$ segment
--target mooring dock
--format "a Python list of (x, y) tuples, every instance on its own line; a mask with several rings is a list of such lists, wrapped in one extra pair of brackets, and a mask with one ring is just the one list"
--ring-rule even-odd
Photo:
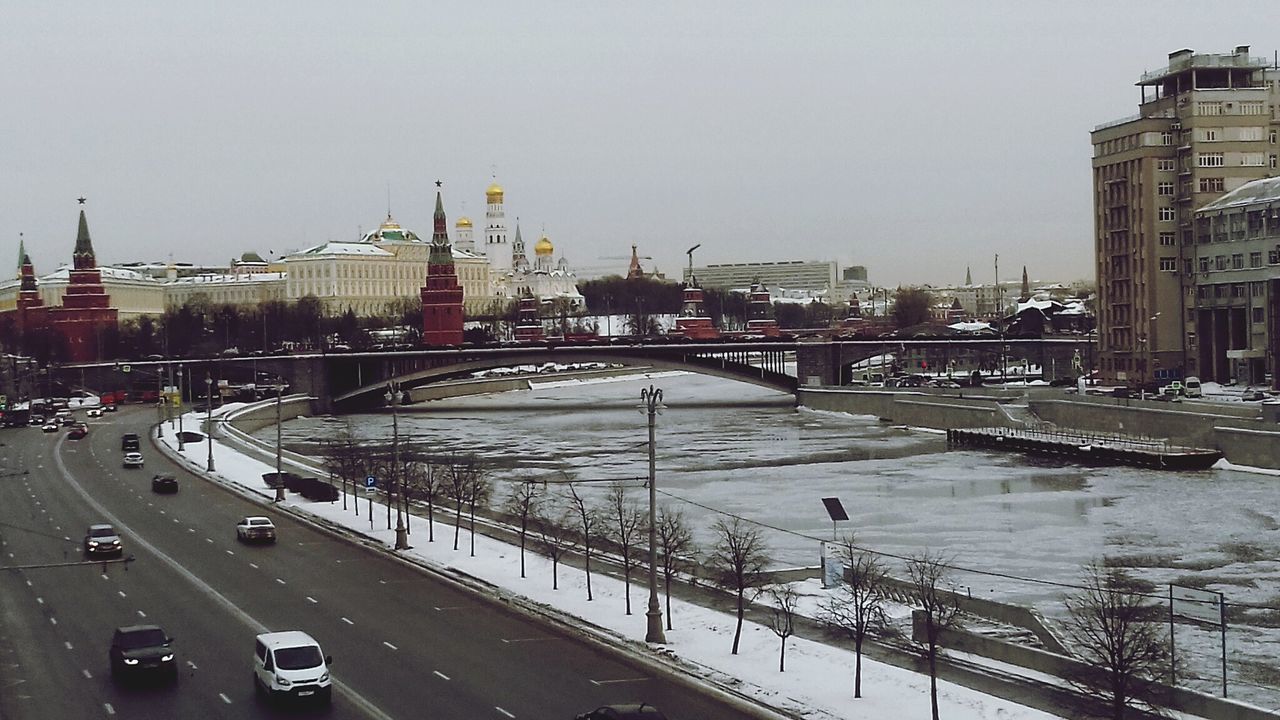
[(1126, 465), (1168, 470), (1206, 470), (1223, 457), (1219, 450), (1178, 446), (1163, 440), (1104, 433), (1092, 433), (1070, 430), (1049, 430), (990, 427), (984, 428), (948, 429), (947, 434), (949, 444), (1007, 450), (1035, 455), (1057, 457), (1085, 464), (1106, 465)]

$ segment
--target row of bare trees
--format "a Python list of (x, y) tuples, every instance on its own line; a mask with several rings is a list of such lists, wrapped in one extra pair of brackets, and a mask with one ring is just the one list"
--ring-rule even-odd
[[(626, 483), (612, 482), (600, 493), (577, 481), (549, 482), (533, 477), (516, 480), (498, 499), (489, 472), (478, 458), (463, 455), (429, 456), (404, 451), (396, 467), (389, 448), (371, 447), (347, 432), (327, 443), (323, 453), (330, 473), (354, 484), (369, 473), (377, 476), (387, 501), (387, 529), (393, 528), (392, 505), (407, 513), (414, 503), (426, 506), (427, 541), (433, 543), (436, 508), (452, 514), (453, 550), (458, 550), (464, 521), (469, 529), (471, 556), (475, 555), (475, 514), (492, 509), (503, 514), (518, 538), (521, 578), (527, 578), (526, 552), (534, 548), (551, 561), (552, 589), (559, 589), (559, 567), (572, 552), (581, 558), (588, 601), (594, 600), (592, 563), (603, 550), (621, 567), (624, 583), (624, 612), (632, 615), (631, 579), (646, 569), (648, 517)], [(1147, 589), (1119, 570), (1097, 564), (1086, 567), (1083, 589), (1067, 599), (1066, 633), (1084, 668), (1067, 679), (1087, 698), (1107, 706), (1113, 720), (1122, 720), (1128, 709), (1153, 708), (1158, 680), (1172, 661)], [(897, 633), (886, 620), (885, 603), (894, 588), (916, 611), (917, 631), (911, 634), (930, 676), (932, 718), (939, 720), (937, 700), (938, 659), (946, 631), (961, 627), (960, 594), (952, 587), (950, 558), (927, 550), (905, 559), (905, 583), (892, 580), (882, 557), (859, 547), (851, 534), (837, 542), (844, 580), (818, 603), (817, 619), (830, 630), (852, 640), (855, 656), (853, 696), (862, 698), (862, 654), (867, 639)], [(731, 515), (714, 521), (710, 548), (701, 553), (683, 511), (660, 505), (656, 522), (658, 572), (662, 579), (667, 630), (672, 630), (671, 591), (674, 580), (684, 574), (697, 572), (733, 597), (736, 624), (730, 653), (738, 655), (746, 612), (753, 603), (767, 597), (766, 625), (780, 639), (779, 672), (784, 672), (788, 639), (795, 634), (800, 598), (792, 584), (774, 584), (766, 571), (772, 556), (759, 525)]]

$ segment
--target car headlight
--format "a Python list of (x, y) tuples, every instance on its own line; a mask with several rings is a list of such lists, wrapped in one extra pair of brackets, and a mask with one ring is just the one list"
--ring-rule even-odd
[(292, 682), (277, 675), (275, 679), (277, 684), (282, 687), (286, 687), (291, 685)]
[(132, 658), (125, 658), (123, 662), (127, 665), (137, 665), (139, 662), (139, 660)]
[(160, 658), (161, 662), (171, 662), (174, 658), (174, 654), (170, 653), (165, 655)]
[(110, 543), (114, 546), (118, 546), (122, 542), (118, 539), (114, 539)]
[(319, 682), (323, 683), (329, 680), (330, 676), (328, 672), (326, 672), (320, 677)]
[(99, 543), (95, 540), (90, 540), (88, 543), (89, 547), (97, 547)]

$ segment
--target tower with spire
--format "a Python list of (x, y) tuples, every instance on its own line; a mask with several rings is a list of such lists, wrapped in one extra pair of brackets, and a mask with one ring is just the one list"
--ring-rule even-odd
[(429, 346), (450, 345), (460, 345), (463, 340), (463, 291), (458, 281), (447, 233), (447, 224), (440, 190), (441, 182), (437, 181), (437, 194), (434, 215), (434, 225), (425, 283), (421, 290), (423, 321), (422, 343)]
[[(106, 342), (116, 329), (118, 320), (118, 310), (110, 306), (110, 299), (103, 286), (89, 232), (85, 211), (81, 207), (76, 241), (73, 253), (73, 264), (61, 306), (48, 309), (49, 327), (64, 343), (66, 359), (71, 362), (84, 362), (101, 359)], [(84, 198), (79, 198), (80, 205), (84, 205)]]
[(494, 181), (486, 190), (486, 210), (485, 253), (489, 261), (491, 272), (497, 275), (504, 275), (512, 270), (513, 262), (512, 250), (508, 241), (504, 209), (504, 189)]
[(20, 237), (19, 258), (19, 274), (20, 284), (13, 319), (13, 329), (23, 352), (33, 354), (34, 349), (40, 346), (39, 340), (47, 326), (47, 310), (39, 294), (37, 280), (31, 259), (26, 253), (24, 239)]
[(753, 281), (749, 291), (747, 309), (748, 320), (746, 329), (749, 334), (760, 335), (768, 337), (778, 337), (780, 333), (779, 327), (773, 313), (771, 293), (758, 276)]
[(644, 273), (640, 263), (637, 251), (637, 246), (633, 244), (630, 262), (626, 279), (631, 280), (642, 278), (644, 277)]
[(517, 224), (514, 239), (512, 245), (512, 265), (514, 270), (518, 273), (527, 273), (531, 269), (529, 261), (526, 254), (524, 244), (521, 233), (519, 218), (517, 218)]
[(1025, 303), (1031, 299), (1031, 295), (1028, 276), (1026, 267), (1024, 264), (1022, 271), (1022, 278), (1020, 302)]

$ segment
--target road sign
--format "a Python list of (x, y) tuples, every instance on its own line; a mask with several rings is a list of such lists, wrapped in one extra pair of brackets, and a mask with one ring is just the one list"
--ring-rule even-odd
[(377, 481), (375, 476), (370, 475), (365, 478), (365, 485), (366, 489), (372, 489), (376, 487)]

